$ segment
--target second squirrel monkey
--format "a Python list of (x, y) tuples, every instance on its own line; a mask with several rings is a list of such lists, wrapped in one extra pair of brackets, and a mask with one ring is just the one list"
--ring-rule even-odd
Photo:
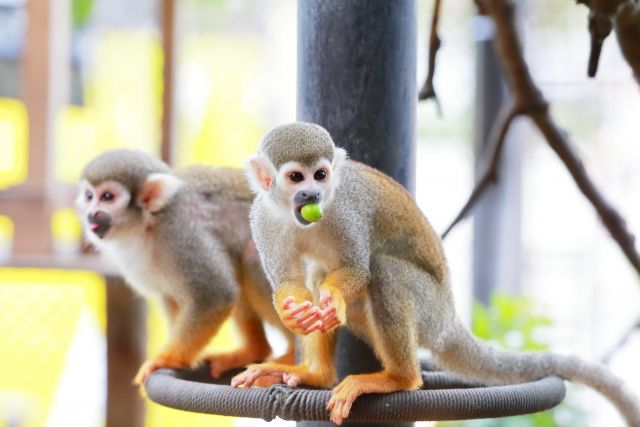
[[(203, 361), (211, 362), (211, 374), (216, 377), (226, 370), (265, 360), (272, 353), (263, 328), (263, 319), (283, 332), (289, 343), (288, 352), (279, 361), (293, 363), (293, 335), (282, 325), (271, 303), (271, 291), (249, 232), (248, 211), (253, 198), (242, 170), (204, 166), (194, 166), (174, 173), (162, 161), (140, 152), (127, 150), (113, 150), (100, 155), (85, 167), (76, 204), (88, 241), (114, 261), (128, 283), (143, 296), (160, 299), (168, 318), (170, 330), (169, 340), (160, 352), (141, 367), (134, 381), (141, 386), (149, 374), (160, 368), (186, 368)], [(224, 353), (202, 353), (205, 347), (229, 316), (234, 318), (242, 336), (243, 346), (236, 351)]]

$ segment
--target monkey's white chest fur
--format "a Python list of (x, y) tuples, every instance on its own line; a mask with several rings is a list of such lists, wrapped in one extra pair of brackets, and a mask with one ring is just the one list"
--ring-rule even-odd
[(116, 240), (103, 241), (100, 248), (101, 252), (115, 262), (120, 272), (128, 283), (139, 293), (147, 297), (154, 297), (163, 294), (172, 295), (175, 288), (175, 282), (172, 287), (172, 281), (163, 265), (163, 260), (154, 255), (153, 243), (136, 235), (135, 238), (123, 238)]

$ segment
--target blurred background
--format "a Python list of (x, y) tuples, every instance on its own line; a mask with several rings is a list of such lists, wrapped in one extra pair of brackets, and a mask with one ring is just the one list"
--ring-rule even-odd
[[(119, 147), (135, 148), (160, 156), (176, 167), (196, 163), (241, 167), (267, 129), (296, 119), (296, 2), (283, 0), (0, 0), (0, 405), (0, 426), (257, 426), (257, 420), (187, 414), (144, 402), (129, 382), (146, 352), (152, 352), (164, 341), (165, 325), (157, 307), (128, 292), (111, 265), (83, 251), (81, 231), (72, 206), (80, 171), (89, 160), (104, 150)], [(450, 263), (458, 310), (478, 335), (499, 346), (517, 349), (550, 349), (604, 362), (640, 395), (640, 332), (633, 327), (640, 322), (640, 281), (560, 163), (524, 118), (511, 129), (500, 184), (482, 201), (473, 218), (456, 227), (444, 242)], [(587, 9), (568, 1), (516, 1), (526, 57), (560, 124), (567, 129), (591, 176), (625, 218), (630, 229), (640, 233), (640, 114), (640, 92), (614, 42), (606, 42), (596, 81), (585, 78), (588, 50)], [(496, 102), (505, 97), (504, 85), (490, 48), (491, 28), (470, 2), (444, 2), (440, 30), (443, 40), (435, 82), (442, 112), (431, 102), (418, 104), (416, 199), (438, 232), (444, 230), (464, 203), (473, 187), (476, 166)], [(622, 426), (622, 421), (609, 404), (590, 390), (569, 385), (568, 399), (555, 410), (531, 416), (464, 422), (468, 426)], [(426, 75), (428, 25), (432, 1), (419, 1), (418, 76)], [(227, 325), (212, 344), (217, 349), (237, 346), (232, 325)], [(284, 349), (278, 335), (271, 334), (277, 348)]]

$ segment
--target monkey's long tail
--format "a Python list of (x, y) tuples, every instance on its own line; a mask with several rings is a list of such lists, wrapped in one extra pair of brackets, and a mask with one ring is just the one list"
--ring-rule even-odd
[(618, 409), (630, 427), (640, 427), (640, 403), (637, 398), (624, 382), (602, 365), (585, 361), (575, 356), (568, 356), (549, 353), (519, 352), (493, 349), (473, 336), (457, 319), (455, 323), (444, 338), (441, 350), (434, 351), (440, 366), (474, 380), (490, 384), (498, 384), (517, 383), (535, 380), (551, 375), (589, 386), (603, 395)]

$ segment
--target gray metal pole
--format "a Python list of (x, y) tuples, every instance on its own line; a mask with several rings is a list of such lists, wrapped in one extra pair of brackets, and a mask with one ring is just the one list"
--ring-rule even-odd
[[(299, 0), (298, 5), (298, 83), (297, 112), (298, 120), (317, 123), (327, 128), (338, 145), (346, 148), (351, 158), (368, 164), (385, 172), (413, 192), (415, 184), (415, 115), (417, 95), (416, 78), (416, 0)], [(380, 365), (369, 348), (347, 331), (340, 331), (336, 355), (339, 379), (351, 373), (369, 372), (380, 369)], [(371, 422), (368, 426), (410, 426), (414, 423), (380, 424)], [(300, 426), (327, 426), (333, 423), (301, 422)]]
[(416, 0), (300, 0), (298, 4), (298, 94), (297, 114), (299, 120), (315, 122), (327, 128), (338, 145), (346, 147), (351, 157), (380, 169), (413, 191), (415, 179), (415, 157), (416, 55)]

